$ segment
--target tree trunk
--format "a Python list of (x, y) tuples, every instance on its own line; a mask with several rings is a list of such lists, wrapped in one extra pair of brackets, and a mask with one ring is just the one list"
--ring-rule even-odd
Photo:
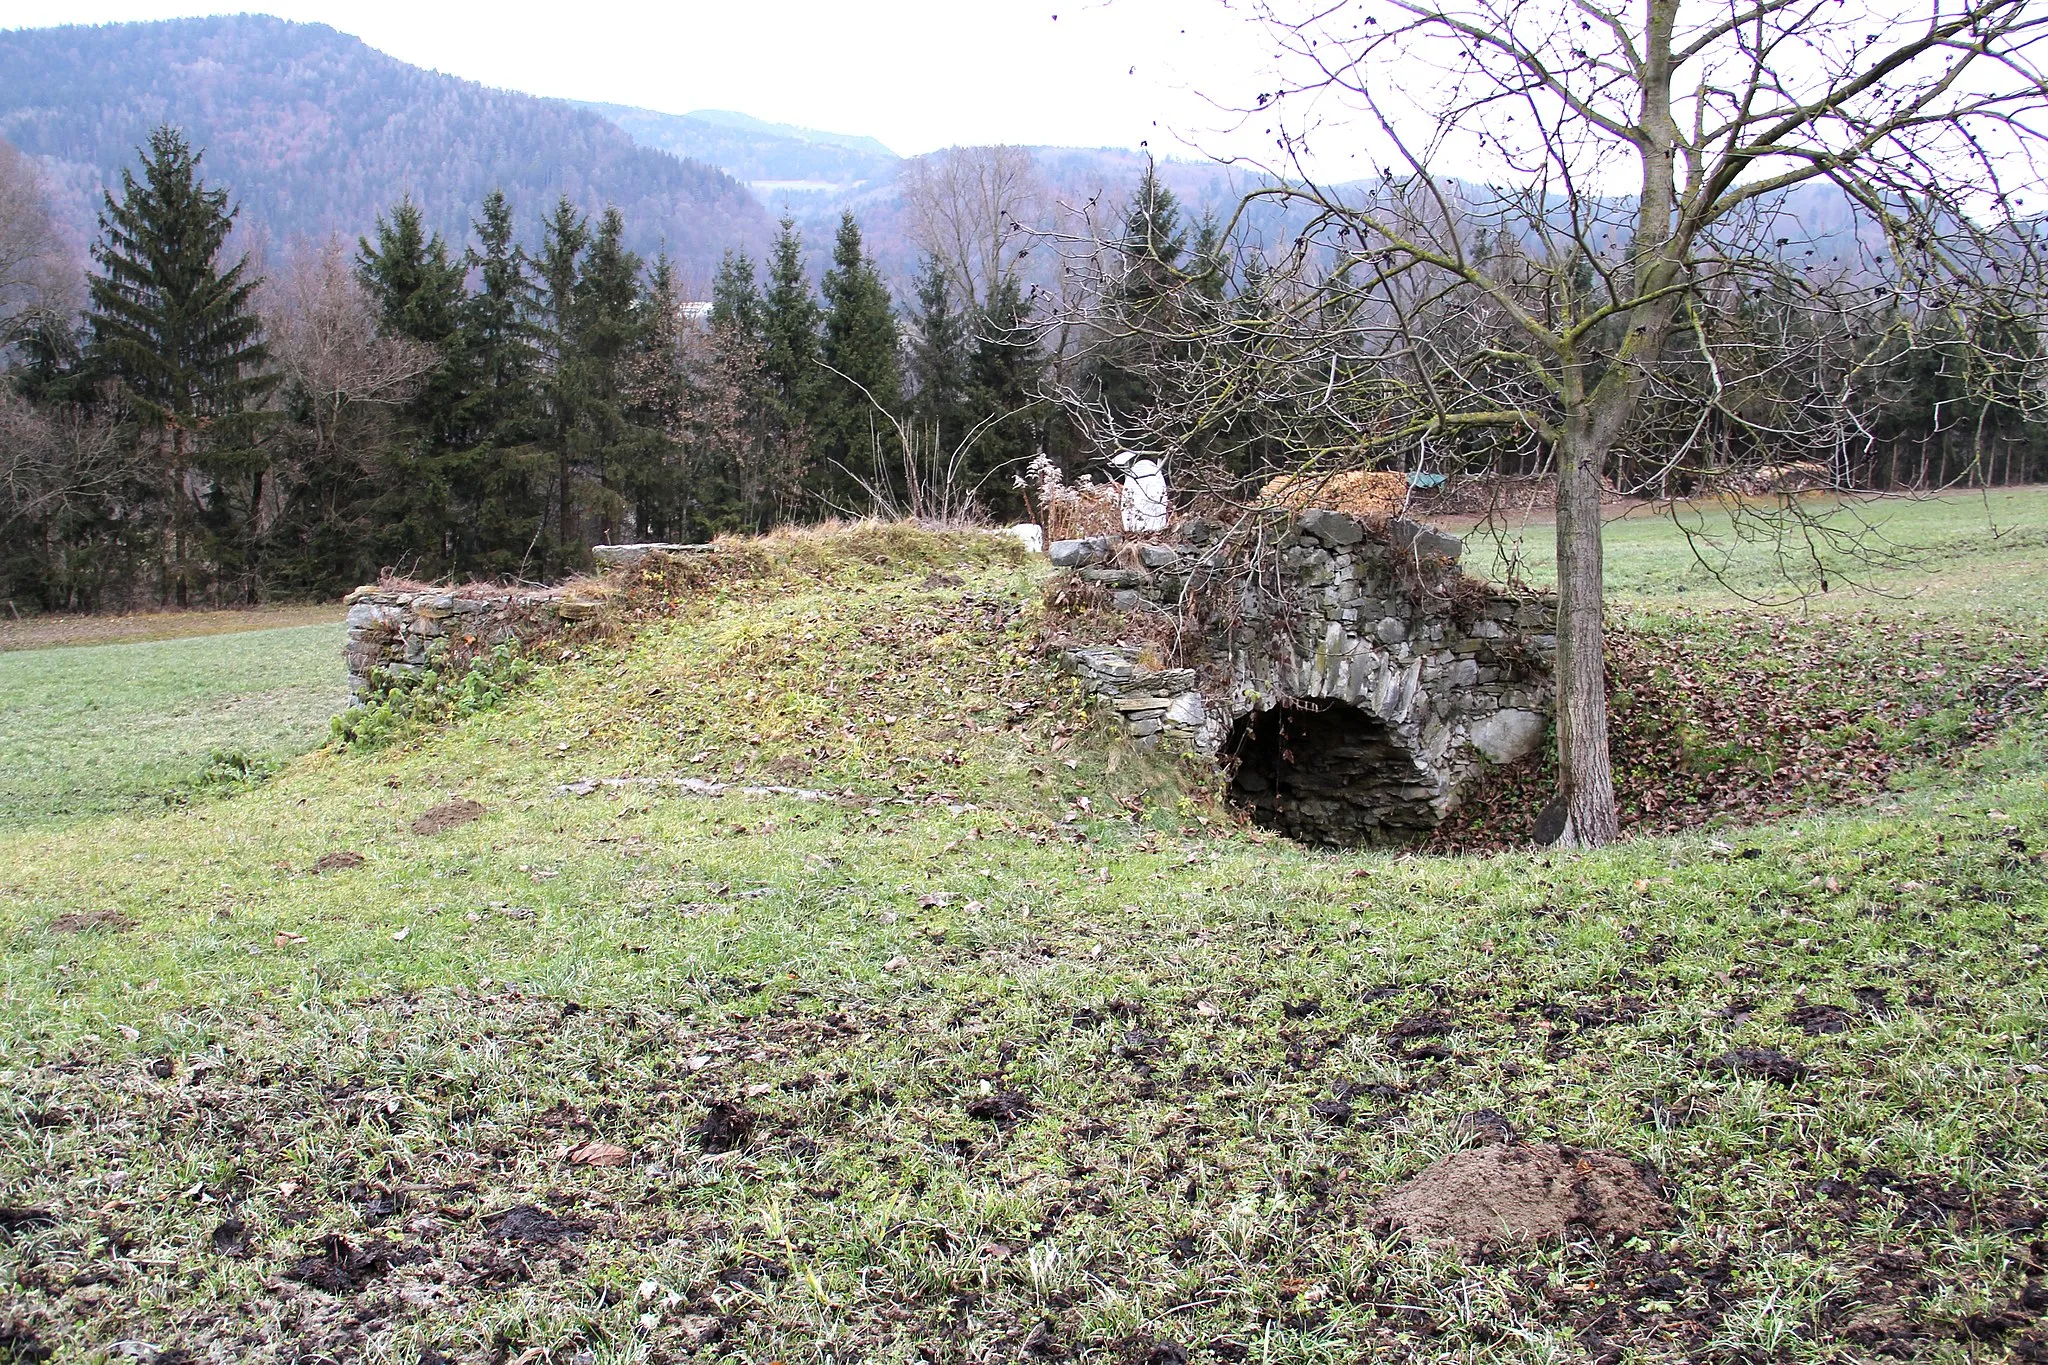
[(1609, 751), (1605, 667), (1603, 561), (1601, 506), (1603, 451), (1595, 434), (1576, 422), (1564, 433), (1556, 506), (1558, 594), (1557, 607), (1556, 706), (1560, 804), (1566, 821), (1558, 843), (1595, 848), (1618, 839), (1619, 830)]
[(173, 428), (173, 451), (170, 499), (173, 522), (172, 571), (173, 594), (176, 605), (181, 608), (188, 606), (189, 580), (186, 557), (188, 534), (187, 478), (184, 428), (180, 425)]
[(561, 440), (558, 462), (557, 552), (556, 578), (567, 578), (570, 557), (571, 477), (571, 464), (566, 433)]

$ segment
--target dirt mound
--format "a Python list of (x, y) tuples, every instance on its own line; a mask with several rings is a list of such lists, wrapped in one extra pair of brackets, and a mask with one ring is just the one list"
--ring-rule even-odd
[(431, 836), (473, 822), (485, 814), (485, 807), (480, 803), (464, 798), (458, 798), (433, 806), (412, 823), (412, 830), (416, 835)]
[(135, 928), (139, 921), (132, 916), (118, 910), (102, 909), (94, 911), (71, 913), (60, 916), (50, 922), (49, 929), (54, 933), (79, 934), (95, 929), (105, 929), (115, 932), (122, 932)]
[(1336, 473), (1282, 476), (1267, 483), (1259, 494), (1258, 506), (1302, 510), (1312, 508), (1332, 510), (1363, 518), (1383, 518), (1399, 515), (1407, 505), (1410, 485), (1406, 474), (1392, 471), (1349, 471)]
[(1630, 1161), (1616, 1154), (1540, 1144), (1523, 1146), (1497, 1145), (1462, 1151), (1442, 1159), (1390, 1193), (1373, 1208), (1373, 1224), (1378, 1231), (1403, 1233), (1416, 1240), (1453, 1242), (1464, 1250), (1495, 1243), (1542, 1242), (1560, 1239), (1571, 1225), (1600, 1233), (1633, 1234), (1668, 1225), (1671, 1212)]

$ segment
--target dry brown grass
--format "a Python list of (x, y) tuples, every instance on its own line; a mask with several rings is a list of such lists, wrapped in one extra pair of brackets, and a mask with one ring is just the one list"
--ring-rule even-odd
[(343, 609), (336, 603), (215, 610), (175, 610), (117, 615), (55, 614), (0, 621), (0, 652), (64, 646), (81, 646), (184, 638), (333, 623), (341, 618)]
[(1117, 484), (1085, 485), (1072, 490), (1072, 496), (1047, 500), (1043, 508), (1047, 542), (1103, 535), (1121, 535), (1123, 531), (1121, 492)]

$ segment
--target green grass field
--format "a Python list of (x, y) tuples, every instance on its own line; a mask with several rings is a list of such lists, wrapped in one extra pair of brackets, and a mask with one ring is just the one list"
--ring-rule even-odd
[[(1605, 532), (1608, 592), (1624, 610), (1643, 604), (1745, 605), (1772, 602), (1817, 612), (1846, 601), (1859, 609), (1936, 604), (1955, 609), (1973, 596), (2006, 607), (2048, 611), (2037, 588), (2048, 575), (2048, 495), (2036, 487), (1911, 499), (1842, 500), (1815, 496), (1803, 502), (1814, 517), (1833, 510), (1828, 531), (1810, 533), (1766, 506), (1736, 517), (1713, 505), (1674, 514), (1643, 506), (1609, 520)], [(1526, 581), (1545, 588), (1554, 584), (1554, 528), (1540, 522), (1477, 527), (1468, 532), (1468, 567), (1498, 577), (1511, 567)]]
[[(634, 641), (549, 666), (504, 708), (375, 753), (311, 752), (250, 789), (98, 815), (148, 786), (62, 678), (82, 650), (4, 656), (9, 713), (4, 788), (37, 827), (0, 835), (0, 1358), (612, 1362), (1088, 1361), (1111, 1362), (2022, 1360), (2048, 1354), (2048, 970), (2048, 721), (2034, 692), (1902, 765), (1852, 807), (1807, 791), (1789, 814), (1575, 856), (1535, 850), (1464, 858), (1308, 851), (1239, 827), (1152, 759), (1102, 737), (1035, 651), (1037, 570), (997, 539), (881, 530), (791, 540)], [(1866, 613), (1903, 641), (1996, 638), (2001, 659), (2048, 656), (2038, 575), (2048, 495), (2011, 501), (2012, 539), (1989, 541), (1957, 507), (1914, 504), (1892, 530), (1926, 549), (1915, 598), (1829, 596), (1834, 624), (1680, 587), (1688, 550), (1667, 530), (1616, 528), (1621, 615), (1759, 660)], [(1375, 1231), (1372, 1205), (1400, 1180), (1506, 1123), (1522, 1138), (1617, 1151), (1655, 1174), (1672, 1212), (1665, 1229), (1468, 1256)], [(222, 693), (282, 691), (299, 631), (218, 639)], [(683, 774), (827, 790), (835, 800), (690, 796), (654, 784), (565, 793), (576, 779)], [(15, 755), (92, 741), (70, 808), (33, 808)], [(479, 819), (428, 835), (414, 822), (452, 797), (478, 803)], [(185, 700), (161, 685), (119, 725), (139, 735)], [(1977, 704), (1937, 688), (1923, 710)]]
[(303, 753), (326, 740), (329, 717), (347, 700), (346, 675), (341, 663), (342, 627), (337, 623), (178, 639), (0, 652), (0, 827), (42, 826), (187, 799), (219, 754), (240, 754), (261, 768)]

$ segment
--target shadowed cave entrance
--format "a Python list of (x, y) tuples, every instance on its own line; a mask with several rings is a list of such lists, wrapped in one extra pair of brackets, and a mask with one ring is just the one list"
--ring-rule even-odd
[(1406, 842), (1435, 827), (1439, 817), (1431, 804), (1438, 788), (1378, 719), (1344, 702), (1320, 701), (1287, 704), (1245, 715), (1234, 726), (1224, 752), (1234, 762), (1230, 797), (1247, 811), (1254, 823), (1304, 843), (1345, 846)]

